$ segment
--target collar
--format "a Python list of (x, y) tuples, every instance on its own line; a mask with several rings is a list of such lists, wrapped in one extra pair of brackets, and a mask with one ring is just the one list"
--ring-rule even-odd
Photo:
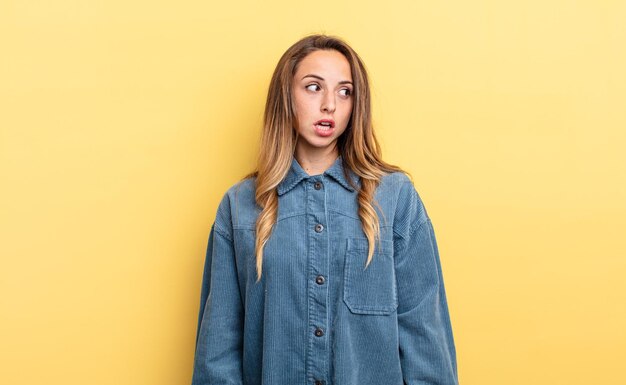
[[(300, 181), (312, 177), (306, 173), (294, 156), (292, 159), (292, 163), (287, 175), (279, 184), (277, 188), (278, 195), (282, 195), (294, 188)], [(323, 174), (331, 177), (350, 192), (355, 192), (354, 188), (349, 183), (344, 174), (343, 167), (343, 161), (340, 155), (334, 162)], [(347, 170), (350, 178), (351, 178), (355, 185), (359, 186), (359, 178), (355, 173), (350, 170)]]

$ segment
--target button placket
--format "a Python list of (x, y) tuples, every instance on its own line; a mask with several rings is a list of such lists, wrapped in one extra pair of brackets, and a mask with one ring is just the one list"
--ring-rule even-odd
[(307, 376), (313, 385), (325, 384), (324, 379), (328, 376), (329, 364), (326, 359), (330, 343), (326, 337), (327, 327), (329, 320), (328, 287), (325, 283), (330, 267), (328, 234), (327, 230), (328, 218), (326, 189), (323, 180), (324, 176), (312, 176), (306, 185), (307, 225), (312, 235), (308, 237), (309, 243), (309, 279), (316, 283), (308, 286), (307, 292), (309, 313), (309, 333), (307, 367)]

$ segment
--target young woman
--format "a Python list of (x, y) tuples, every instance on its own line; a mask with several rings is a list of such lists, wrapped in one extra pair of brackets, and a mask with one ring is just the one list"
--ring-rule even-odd
[(430, 218), (410, 178), (399, 168), (384, 162), (372, 127), (368, 78), (363, 62), (351, 47), (339, 38), (316, 34), (299, 40), (284, 53), (276, 68), (269, 87), (257, 170), (230, 188), (223, 196), (210, 232), (203, 279), (192, 384), (299, 385), (388, 385), (457, 384), (456, 355), (437, 246)]

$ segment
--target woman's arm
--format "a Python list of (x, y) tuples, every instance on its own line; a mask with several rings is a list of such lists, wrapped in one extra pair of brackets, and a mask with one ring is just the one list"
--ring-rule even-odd
[(242, 385), (243, 310), (238, 280), (232, 238), (227, 231), (220, 228), (215, 223), (211, 229), (207, 250), (202, 287), (193, 374), (192, 385), (225, 384)]
[(438, 249), (432, 224), (420, 199), (412, 184), (408, 183), (403, 186), (405, 191), (400, 198), (405, 199), (403, 216), (406, 226), (399, 226), (395, 248), (396, 256), (396, 275), (398, 287), (398, 304), (399, 350), (404, 381), (408, 385), (458, 385), (458, 380), (455, 348)]

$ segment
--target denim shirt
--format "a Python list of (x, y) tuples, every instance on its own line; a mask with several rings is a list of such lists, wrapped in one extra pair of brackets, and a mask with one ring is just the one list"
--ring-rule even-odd
[[(381, 237), (369, 266), (365, 268), (368, 250), (368, 243), (357, 213), (357, 192), (345, 178), (341, 155), (325, 173), (309, 176), (295, 158), (287, 175), (277, 188), (279, 204), (276, 223), (264, 249), (261, 281), (257, 282), (255, 251), (255, 225), (260, 209), (255, 200), (255, 186), (252, 178), (237, 183), (223, 195), (209, 237), (202, 286), (192, 384), (232, 385), (379, 385), (458, 384), (456, 355), (438, 251), (431, 221), (411, 180), (404, 173), (396, 172), (384, 176), (374, 195), (381, 208), (374, 206), (380, 218)], [(350, 171), (349, 176), (359, 188), (360, 178)]]

